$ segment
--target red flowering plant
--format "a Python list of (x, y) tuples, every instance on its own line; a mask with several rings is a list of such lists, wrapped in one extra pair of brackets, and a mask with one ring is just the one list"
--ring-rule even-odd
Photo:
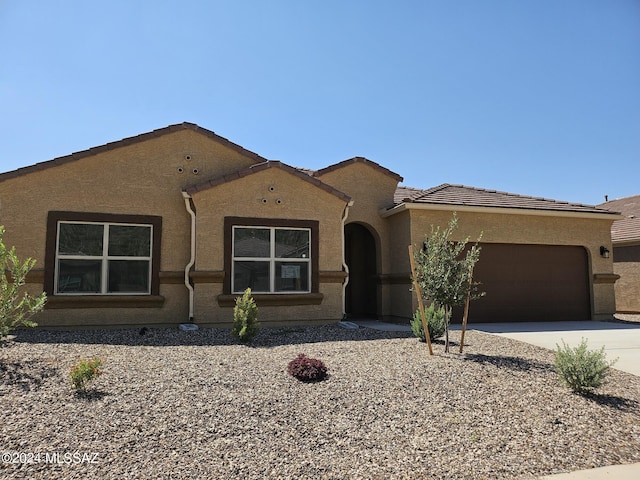
[(287, 370), (289, 374), (301, 381), (306, 382), (315, 382), (323, 380), (327, 377), (327, 368), (321, 360), (307, 357), (304, 353), (300, 353), (297, 357), (288, 364)]

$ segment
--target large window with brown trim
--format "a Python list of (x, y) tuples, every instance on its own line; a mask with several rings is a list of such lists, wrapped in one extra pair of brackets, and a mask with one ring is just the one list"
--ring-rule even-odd
[(254, 293), (308, 293), (310, 289), (310, 256), (311, 252), (310, 245), (311, 230), (307, 228), (295, 228), (239, 226), (233, 226), (233, 252), (232, 275), (233, 293), (242, 293), (248, 286)]
[(229, 272), (227, 284), (224, 289), (229, 293), (238, 294), (250, 287), (253, 293), (271, 294), (302, 294), (316, 292), (318, 287), (317, 256), (318, 243), (317, 239), (318, 221), (263, 219), (256, 219), (229, 217), (225, 219), (225, 239), (227, 256), (225, 269)]
[(70, 212), (51, 212), (49, 216), (47, 268), (47, 290), (50, 295), (157, 295), (159, 248), (161, 222), (159, 217), (120, 215), (90, 214)]

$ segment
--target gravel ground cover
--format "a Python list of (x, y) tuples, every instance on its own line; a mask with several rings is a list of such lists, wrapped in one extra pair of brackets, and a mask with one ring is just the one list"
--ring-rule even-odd
[[(175, 329), (151, 329), (141, 336), (138, 330), (101, 330), (69, 332), (34, 330), (23, 331), (0, 352), (0, 408), (4, 415), (0, 438), (1, 452), (0, 479), (156, 478), (161, 479), (367, 478), (474, 479), (529, 479), (545, 474), (640, 461), (640, 378), (615, 370), (597, 394), (579, 397), (561, 385), (553, 368), (552, 351), (476, 331), (467, 332), (464, 355), (457, 353), (458, 332), (452, 332), (453, 352), (446, 355), (442, 344), (434, 344), (435, 356), (429, 357), (426, 346), (405, 333), (323, 327), (263, 329), (251, 346), (234, 344), (227, 330), (203, 329), (197, 332), (181, 332)], [(104, 372), (87, 395), (76, 395), (69, 382), (69, 368), (79, 360), (96, 355), (105, 360)], [(315, 384), (302, 383), (286, 374), (287, 363), (300, 353), (323, 360), (329, 369), (329, 379)]]

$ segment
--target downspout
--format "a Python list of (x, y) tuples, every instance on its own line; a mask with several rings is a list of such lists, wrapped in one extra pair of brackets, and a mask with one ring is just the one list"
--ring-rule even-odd
[(353, 206), (354, 202), (353, 200), (350, 200), (345, 207), (342, 219), (342, 265), (344, 270), (346, 274), (345, 282), (343, 283), (342, 300), (342, 311), (343, 315), (342, 319), (346, 321), (346, 289), (349, 282), (349, 268), (346, 262), (346, 255), (345, 250), (346, 246), (345, 233), (345, 226), (349, 211), (349, 208)]
[(185, 285), (189, 292), (189, 322), (193, 323), (194, 317), (194, 289), (190, 281), (190, 273), (191, 269), (195, 263), (195, 255), (196, 239), (195, 235), (196, 231), (196, 215), (192, 208), (191, 203), (192, 198), (186, 191), (181, 191), (185, 202), (185, 207), (191, 218), (190, 241), (190, 262), (185, 266), (184, 281)]

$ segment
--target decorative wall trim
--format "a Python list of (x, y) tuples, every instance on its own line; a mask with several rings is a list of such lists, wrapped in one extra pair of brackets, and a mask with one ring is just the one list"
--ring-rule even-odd
[(165, 298), (159, 295), (58, 295), (54, 296), (49, 296), (45, 305), (45, 309), (57, 309), (108, 308), (159, 308), (163, 306)]
[(614, 284), (620, 277), (621, 276), (616, 274), (610, 273), (603, 273), (599, 274), (597, 273), (593, 275), (593, 283), (596, 284)]
[[(251, 294), (259, 308), (263, 306), (284, 306), (307, 305), (317, 305), (321, 304), (324, 296), (322, 293), (311, 293), (307, 294)], [(222, 307), (231, 307), (235, 306), (235, 299), (243, 295), (238, 294), (236, 295), (222, 294), (217, 297), (218, 305)]]
[(319, 271), (319, 279), (320, 283), (343, 283), (347, 277), (347, 273), (343, 271)]

